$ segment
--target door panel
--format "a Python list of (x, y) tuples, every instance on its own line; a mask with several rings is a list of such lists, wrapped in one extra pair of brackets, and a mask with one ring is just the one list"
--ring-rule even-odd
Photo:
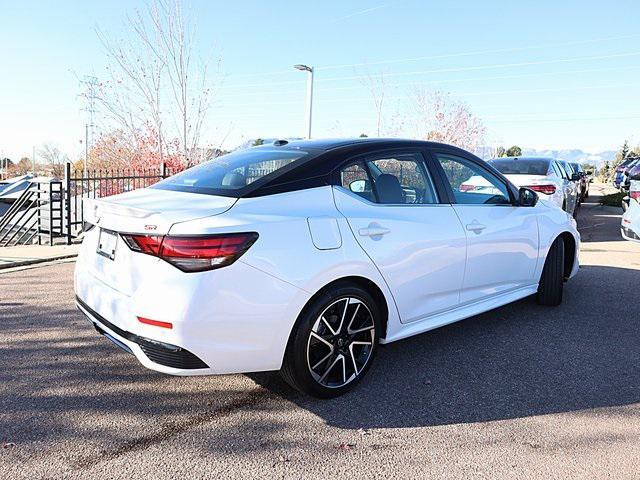
[(484, 299), (534, 283), (534, 277), (538, 256), (538, 229), (536, 208), (515, 206), (508, 183), (497, 176), (478, 159), (445, 152), (435, 152), (434, 156), (447, 185), (450, 189), (454, 209), (463, 225), (467, 240), (467, 258), (460, 300), (462, 304)]
[(333, 187), (337, 208), (346, 218), (356, 239), (381, 272), (395, 297), (402, 323), (408, 323), (457, 306), (465, 268), (466, 238), (463, 228), (452, 206), (447, 204), (397, 205), (386, 205), (369, 202), (361, 196), (341, 187)]
[(454, 205), (454, 208), (466, 230), (467, 238), (467, 262), (463, 287), (461, 293), (461, 303), (471, 302), (535, 283), (534, 274), (538, 256), (538, 226), (535, 208), (510, 206)]

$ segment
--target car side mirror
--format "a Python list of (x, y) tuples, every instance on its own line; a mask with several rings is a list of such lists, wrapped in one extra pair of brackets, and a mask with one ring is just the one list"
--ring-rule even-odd
[(362, 180), (357, 180), (353, 181), (349, 184), (349, 188), (351, 192), (357, 193), (361, 193), (366, 191), (369, 182), (366, 180), (360, 179)]
[(523, 187), (519, 189), (518, 205), (524, 207), (533, 207), (537, 204), (538, 196), (536, 192), (528, 188)]
[(571, 180), (573, 181), (577, 181), (581, 180), (581, 178), (580, 174), (576, 173), (573, 173), (571, 176)]

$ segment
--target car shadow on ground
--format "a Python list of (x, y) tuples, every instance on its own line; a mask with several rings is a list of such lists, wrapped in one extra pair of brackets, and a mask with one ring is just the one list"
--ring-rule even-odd
[(565, 286), (565, 304), (555, 308), (539, 306), (530, 298), (406, 340), (383, 346), (369, 375), (354, 391), (337, 399), (321, 401), (301, 396), (272, 374), (252, 374), (251, 378), (322, 418), (330, 425), (351, 429), (419, 427), (461, 423), (481, 422), (587, 409), (627, 405), (640, 401), (640, 324), (619, 296), (622, 286), (638, 281), (640, 270), (597, 266), (582, 267), (579, 275)]
[[(588, 265), (566, 286), (564, 304), (556, 308), (539, 307), (530, 298), (410, 339), (382, 347), (369, 375), (354, 391), (338, 399), (323, 401), (302, 396), (286, 385), (275, 372), (221, 377), (174, 377), (152, 372), (96, 334), (74, 308), (31, 306), (30, 293), (13, 305), (0, 304), (0, 336), (3, 366), (0, 370), (0, 440), (18, 442), (53, 440), (63, 448), (63, 441), (79, 441), (103, 455), (112, 456), (148, 445), (243, 409), (252, 409), (251, 422), (240, 434), (233, 422), (218, 422), (210, 432), (212, 446), (216, 438), (235, 439), (238, 451), (270, 448), (270, 441), (291, 426), (271, 413), (291, 409), (291, 403), (342, 429), (419, 427), (498, 420), (603, 407), (621, 406), (640, 402), (640, 326), (619, 294), (639, 277), (639, 270)], [(78, 463), (84, 465), (83, 449), (77, 451)]]

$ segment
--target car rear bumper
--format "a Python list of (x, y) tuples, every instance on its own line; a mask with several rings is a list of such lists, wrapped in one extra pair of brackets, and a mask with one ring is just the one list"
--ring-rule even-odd
[(208, 365), (195, 355), (184, 348), (143, 337), (121, 329), (101, 316), (80, 299), (76, 297), (76, 307), (91, 321), (98, 332), (106, 337), (120, 348), (136, 356), (143, 364), (147, 361), (178, 371), (191, 370), (209, 369)]
[[(76, 264), (75, 287), (78, 308), (86, 315), (98, 331), (121, 348), (131, 353), (147, 368), (173, 375), (203, 375), (275, 370), (280, 368), (291, 329), (299, 313), (311, 295), (304, 291), (239, 261), (230, 266), (209, 272), (191, 274), (182, 272), (167, 263), (156, 270), (129, 296), (94, 276), (81, 254)], [(140, 323), (138, 317), (170, 323), (171, 329)]]
[(621, 234), (624, 239), (635, 242), (640, 242), (640, 235), (636, 234), (632, 229), (624, 227), (621, 227)]

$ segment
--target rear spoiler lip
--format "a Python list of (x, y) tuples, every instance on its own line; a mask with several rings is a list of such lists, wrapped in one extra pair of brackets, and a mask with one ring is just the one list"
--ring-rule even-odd
[(102, 200), (94, 199), (83, 199), (83, 207), (85, 219), (88, 219), (89, 223), (104, 214), (113, 214), (122, 215), (134, 218), (147, 218), (160, 212), (152, 210), (148, 210), (119, 204)]

